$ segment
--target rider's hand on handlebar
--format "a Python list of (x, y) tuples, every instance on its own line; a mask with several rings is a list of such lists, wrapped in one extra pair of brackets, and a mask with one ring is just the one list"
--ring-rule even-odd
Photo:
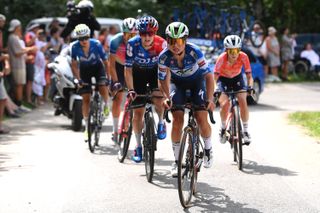
[(172, 101), (168, 98), (164, 100), (163, 104), (165, 108), (166, 109), (170, 109), (172, 106)]
[(120, 82), (116, 81), (117, 82), (113, 82), (111, 87), (111, 91), (114, 92), (118, 91), (122, 89), (122, 84)]
[(132, 89), (128, 91), (127, 98), (130, 98), (132, 101), (135, 100), (135, 99), (137, 95), (137, 93)]
[(214, 92), (213, 96), (215, 97), (213, 98), (218, 98), (220, 96), (221, 92), (219, 89), (216, 89)]
[(210, 111), (214, 111), (215, 107), (215, 105), (213, 101), (211, 100), (207, 100), (206, 103), (206, 109)]
[(77, 88), (82, 88), (83, 86), (83, 80), (79, 79), (74, 79), (74, 84), (75, 84)]
[(247, 90), (248, 94), (248, 95), (253, 96), (251, 95), (255, 94), (255, 90), (252, 88), (254, 87), (248, 86)]

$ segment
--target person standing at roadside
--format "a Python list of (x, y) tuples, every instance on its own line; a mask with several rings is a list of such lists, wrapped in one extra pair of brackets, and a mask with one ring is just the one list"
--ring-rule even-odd
[(10, 34), (8, 38), (8, 49), (10, 66), (13, 77), (15, 84), (15, 99), (17, 106), (21, 109), (22, 109), (23, 87), (26, 83), (26, 65), (25, 54), (27, 53), (36, 51), (36, 47), (24, 47), (21, 42), (22, 32), (21, 22), (17, 19), (13, 19), (12, 21), (11, 19), (10, 25), (8, 30)]
[(278, 76), (278, 68), (280, 65), (280, 45), (278, 40), (276, 36), (276, 29), (272, 26), (268, 28), (268, 35), (266, 39), (267, 52), (267, 56), (268, 66), (270, 67), (272, 76), (271, 75), (270, 81), (281, 82), (281, 80)]
[(282, 30), (281, 46), (281, 50), (282, 68), (282, 73), (281, 78), (283, 81), (287, 81), (288, 79), (288, 66), (289, 62), (293, 59), (293, 48), (292, 48), (294, 41), (294, 37), (290, 36), (289, 34), (290, 32), (288, 27), (287, 27)]
[[(37, 51), (33, 52), (28, 52), (26, 62), (26, 101), (33, 109), (35, 106), (32, 102), (32, 86), (34, 78), (35, 69), (34, 67), (36, 54)], [(25, 43), (27, 47), (29, 47), (36, 48), (37, 32), (39, 30), (40, 26), (39, 24), (33, 24), (27, 29), (27, 33), (25, 35)]]

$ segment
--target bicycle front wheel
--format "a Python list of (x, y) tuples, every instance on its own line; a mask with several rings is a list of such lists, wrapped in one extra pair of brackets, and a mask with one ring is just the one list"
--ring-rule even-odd
[(148, 182), (151, 182), (153, 177), (154, 169), (154, 163), (155, 147), (156, 141), (157, 141), (155, 133), (154, 124), (154, 120), (150, 117), (152, 116), (147, 116), (147, 117), (145, 120), (145, 128), (143, 144), (144, 144), (144, 153), (145, 167), (146, 175)]
[(132, 123), (133, 111), (131, 110), (127, 111), (125, 111), (125, 115), (124, 113), (123, 118), (121, 129), (121, 131), (119, 135), (118, 142), (119, 144), (118, 159), (120, 163), (123, 163), (124, 159), (125, 159), (129, 148), (132, 131)]
[(97, 139), (99, 139), (97, 132), (98, 131), (97, 118), (97, 114), (96, 107), (93, 101), (91, 104), (90, 102), (90, 108), (88, 120), (87, 126), (88, 136), (88, 143), (90, 152), (94, 153), (95, 148), (97, 144)]
[(193, 139), (193, 134), (191, 128), (188, 128), (184, 130), (184, 131), (180, 146), (180, 150), (178, 164), (178, 187), (179, 197), (181, 205), (185, 208), (189, 207), (193, 193), (194, 188), (194, 184), (196, 172), (195, 165), (195, 159), (194, 146), (192, 141)]
[(236, 136), (234, 142), (235, 157), (237, 162), (238, 168), (240, 170), (242, 170), (242, 152), (243, 138), (241, 124), (239, 108), (237, 105), (235, 108), (235, 117), (234, 121), (235, 127), (235, 132), (234, 132)]

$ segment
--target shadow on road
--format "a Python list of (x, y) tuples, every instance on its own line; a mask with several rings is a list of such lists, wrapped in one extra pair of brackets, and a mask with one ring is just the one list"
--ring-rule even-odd
[[(197, 211), (202, 212), (233, 212), (259, 213), (262, 212), (256, 209), (246, 207), (247, 204), (233, 201), (229, 196), (225, 194), (223, 189), (215, 187), (213, 187), (207, 183), (199, 182), (197, 184), (197, 192), (195, 198), (192, 203), (197, 210)], [(185, 212), (189, 212), (191, 211), (193, 207), (186, 209), (185, 208)]]
[(297, 172), (293, 171), (283, 168), (265, 165), (260, 165), (256, 162), (254, 161), (246, 160), (243, 165), (243, 172), (248, 174), (255, 175), (275, 174), (276, 174), (280, 176), (296, 176), (297, 174)]

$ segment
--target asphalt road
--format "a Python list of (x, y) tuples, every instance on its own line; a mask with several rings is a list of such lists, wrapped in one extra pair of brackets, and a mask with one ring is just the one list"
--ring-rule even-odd
[[(70, 120), (62, 116), (54, 117), (51, 104), (44, 106), (24, 115), (22, 119), (9, 120), (5, 123), (12, 129), (11, 135), (0, 135), (0, 212), (6, 213), (17, 212), (141, 212), (288, 212), (320, 212), (320, 142), (308, 136), (303, 128), (288, 123), (286, 116), (293, 111), (311, 111), (320, 109), (320, 83), (309, 83), (307, 84), (267, 84), (259, 105), (250, 107), (250, 130), (253, 140), (249, 147), (244, 147), (244, 169), (240, 172), (232, 160), (232, 154), (229, 146), (218, 143), (219, 115), (217, 109), (214, 114), (218, 124), (213, 125), (214, 165), (209, 169), (202, 168), (198, 180), (198, 194), (193, 199), (193, 206), (184, 210), (179, 202), (176, 179), (170, 177), (170, 166), (173, 160), (173, 155), (170, 140), (158, 141), (158, 150), (156, 154), (155, 176), (152, 184), (147, 182), (144, 170), (144, 164), (136, 164), (127, 159), (121, 165), (117, 159), (117, 151), (111, 140), (111, 117), (106, 121), (101, 140), (101, 147), (94, 155), (89, 152), (87, 144), (83, 142), (83, 133), (76, 133), (69, 129)], [(129, 155), (131, 155), (134, 144), (133, 136)], [(172, 125), (168, 125), (169, 133)]]

